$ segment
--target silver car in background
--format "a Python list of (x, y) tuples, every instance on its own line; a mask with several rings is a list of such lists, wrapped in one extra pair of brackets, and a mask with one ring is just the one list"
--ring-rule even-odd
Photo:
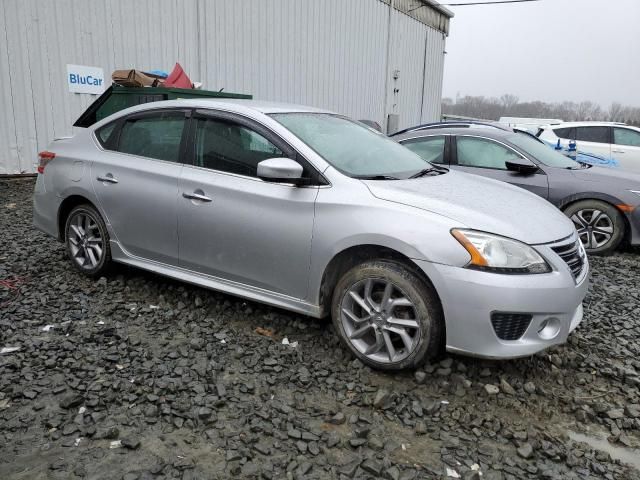
[(112, 260), (318, 318), (331, 314), (337, 333), (354, 355), (372, 367), (390, 370), (414, 367), (446, 346), (449, 351), (494, 358), (528, 356), (552, 345), (562, 343), (583, 318), (582, 302), (588, 288), (588, 262), (572, 222), (545, 200), (516, 187), (432, 165), (399, 144), (357, 122), (333, 113), (310, 108), (248, 101), (184, 100), (147, 104), (127, 109), (78, 132), (73, 138), (56, 141), (41, 156), (34, 198), (34, 224), (66, 245), (72, 264), (89, 276), (102, 275)]

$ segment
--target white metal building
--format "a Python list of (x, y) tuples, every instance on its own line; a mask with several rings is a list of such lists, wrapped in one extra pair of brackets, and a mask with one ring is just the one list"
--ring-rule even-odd
[(440, 111), (445, 42), (452, 13), (431, 0), (1, 0), (0, 9), (0, 87), (0, 174), (33, 173), (37, 155), (55, 137), (72, 135), (72, 123), (94, 99), (95, 95), (68, 92), (67, 63), (103, 68), (107, 86), (113, 69), (170, 70), (177, 60), (193, 81), (201, 81), (204, 89), (248, 93), (259, 99), (297, 103), (330, 109), (358, 119), (370, 119), (386, 126), (390, 113), (398, 128), (438, 119)]

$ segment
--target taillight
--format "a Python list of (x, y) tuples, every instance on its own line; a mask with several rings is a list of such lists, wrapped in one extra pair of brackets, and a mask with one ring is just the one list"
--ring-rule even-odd
[(54, 152), (47, 151), (43, 151), (38, 154), (39, 158), (39, 165), (37, 169), (38, 174), (43, 174), (46, 166), (50, 161), (54, 159), (56, 155)]

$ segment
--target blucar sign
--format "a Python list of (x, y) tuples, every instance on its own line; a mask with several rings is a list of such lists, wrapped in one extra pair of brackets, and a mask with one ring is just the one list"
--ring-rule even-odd
[(69, 91), (77, 93), (102, 94), (104, 90), (104, 74), (102, 68), (84, 66), (67, 64), (67, 80)]

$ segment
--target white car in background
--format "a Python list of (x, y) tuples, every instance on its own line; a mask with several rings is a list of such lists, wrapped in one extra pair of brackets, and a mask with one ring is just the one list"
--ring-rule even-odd
[(559, 141), (564, 148), (568, 147), (570, 141), (576, 141), (578, 151), (597, 155), (609, 159), (616, 160), (621, 169), (640, 173), (640, 128), (630, 126), (620, 123), (594, 122), (564, 122), (564, 123), (540, 127), (537, 136), (545, 142), (556, 145)]

